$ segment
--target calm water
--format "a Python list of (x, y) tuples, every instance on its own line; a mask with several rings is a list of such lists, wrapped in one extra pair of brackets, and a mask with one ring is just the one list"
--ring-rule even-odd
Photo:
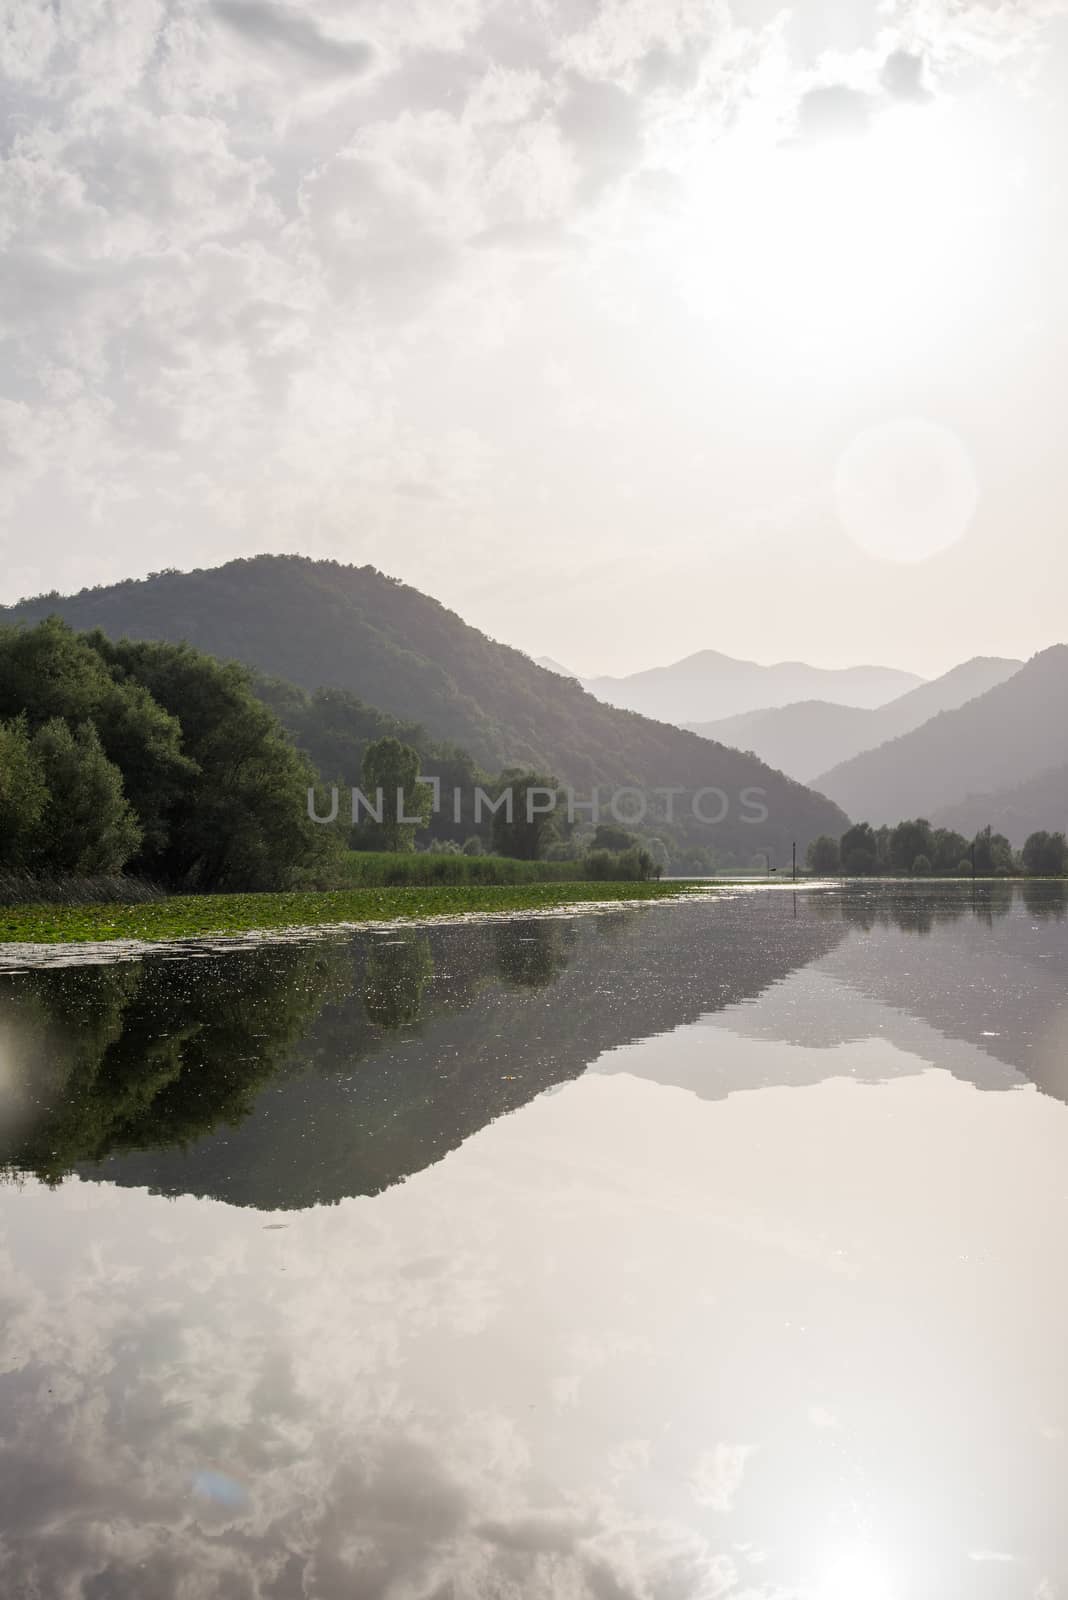
[(602, 915), (393, 932), (222, 954), (190, 950), (130, 962), (0, 975), (0, 1583), (4, 1600), (541, 1600), (1068, 1600), (1068, 922), (1063, 888), (929, 891), (899, 887), (860, 893), (768, 894)]

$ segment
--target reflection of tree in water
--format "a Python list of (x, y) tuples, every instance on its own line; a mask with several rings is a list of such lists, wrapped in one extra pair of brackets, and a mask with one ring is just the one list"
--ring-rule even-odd
[(417, 1023), (422, 1008), (423, 992), (435, 969), (429, 941), (425, 934), (407, 938), (374, 941), (368, 953), (365, 975), (364, 1004), (368, 1019), (384, 1028), (393, 1029)]
[(551, 919), (533, 919), (528, 921), (500, 923), (494, 930), (494, 968), (498, 976), (514, 986), (527, 988), (542, 988), (551, 985), (567, 966), (568, 955), (564, 924)]
[(1026, 881), (1021, 885), (1022, 899), (1029, 914), (1043, 920), (1063, 921), (1068, 915), (1068, 883), (1061, 881)]
[(235, 1124), (249, 1114), (260, 1086), (279, 1069), (335, 984), (339, 957), (337, 951), (279, 946), (271, 950), (179, 961), (165, 960), (25, 973), (9, 981), (0, 1004), (0, 1032), (17, 1044), (10, 1054), (17, 1080), (9, 1088), (14, 1111), (0, 1130), (0, 1163), (32, 1171), (46, 1182), (57, 1182), (78, 1163), (99, 1161), (112, 1151), (187, 1144), (222, 1123)]
[(847, 889), (840, 893), (816, 897), (816, 915), (828, 920), (841, 920), (864, 932), (890, 927), (924, 936), (937, 927), (952, 925), (970, 916), (992, 927), (995, 919), (1007, 916), (1012, 908), (1016, 884), (1005, 879), (973, 884), (969, 882), (931, 886), (896, 883), (892, 887)]

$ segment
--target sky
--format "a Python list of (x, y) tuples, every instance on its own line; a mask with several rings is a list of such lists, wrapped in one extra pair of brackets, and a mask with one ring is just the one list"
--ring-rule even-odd
[(633, 672), (707, 647), (762, 661), (879, 662), (931, 674), (977, 653), (1025, 656), (1065, 638), (1068, 366), (1068, 216), (1061, 156), (1068, 134), (1068, 0), (810, 0), (780, 7), (774, 0), (301, 0), (0, 0), (0, 601), (276, 550), (373, 565), (433, 594), (491, 635), (589, 674)]

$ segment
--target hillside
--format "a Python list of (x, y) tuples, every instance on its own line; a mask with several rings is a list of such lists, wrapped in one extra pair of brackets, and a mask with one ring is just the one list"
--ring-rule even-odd
[[(64, 597), (49, 594), (0, 611), (0, 623), (32, 622), (54, 612), (79, 629), (99, 628), (109, 635), (187, 641), (214, 655), (242, 660), (260, 671), (312, 691), (321, 686), (346, 689), (383, 713), (424, 727), (433, 739), (455, 741), (490, 772), (512, 764), (539, 768), (587, 795), (594, 786), (720, 788), (732, 798), (732, 813), (715, 827), (693, 821), (684, 802), (678, 821), (690, 840), (749, 857), (764, 848), (786, 860), (793, 838), (802, 846), (818, 833), (840, 833), (846, 822), (838, 808), (758, 761), (687, 732), (606, 706), (572, 680), (541, 668), (520, 652), (491, 640), (433, 599), (374, 570), (292, 556), (263, 556), (186, 574), (170, 572)], [(739, 792), (748, 787), (765, 789), (769, 820), (758, 826), (740, 820)]]
[(935, 825), (954, 829), (970, 837), (989, 824), (997, 832), (1003, 833), (1016, 848), (1020, 848), (1030, 834), (1039, 831), (1068, 831), (1068, 765), (1042, 772), (1020, 784), (991, 793), (970, 795), (966, 799), (935, 813), (931, 820)]
[(879, 823), (919, 815), (931, 817), (971, 795), (996, 792), (1020, 784), (1068, 761), (1068, 646), (1057, 645), (1035, 656), (1009, 679), (953, 711), (944, 712), (905, 735), (833, 768), (816, 780), (820, 790), (835, 798), (855, 819)]
[(954, 709), (1011, 677), (1023, 663), (997, 658), (975, 658), (875, 709), (810, 700), (711, 722), (690, 724), (692, 731), (734, 747), (749, 750), (773, 766), (805, 782), (854, 756), (913, 730), (942, 711)]
[(849, 706), (877, 707), (923, 683), (916, 675), (895, 669), (867, 666), (844, 669), (822, 669), (793, 661), (766, 666), (706, 650), (673, 664), (620, 678), (600, 677), (584, 681), (584, 687), (606, 703), (677, 724), (704, 722), (753, 711), (816, 699)]

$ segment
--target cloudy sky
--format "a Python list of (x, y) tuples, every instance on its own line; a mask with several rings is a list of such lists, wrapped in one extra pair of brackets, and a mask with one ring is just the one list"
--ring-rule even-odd
[(0, 0), (0, 342), (0, 600), (275, 549), (371, 563), (433, 593), (494, 635), (587, 672), (636, 670), (708, 646), (758, 659), (877, 660), (930, 673), (974, 652), (1026, 655), (1065, 636), (1068, 354), (1068, 219), (1060, 157), (1067, 136), (1068, 0), (734, 0), (301, 0)]

